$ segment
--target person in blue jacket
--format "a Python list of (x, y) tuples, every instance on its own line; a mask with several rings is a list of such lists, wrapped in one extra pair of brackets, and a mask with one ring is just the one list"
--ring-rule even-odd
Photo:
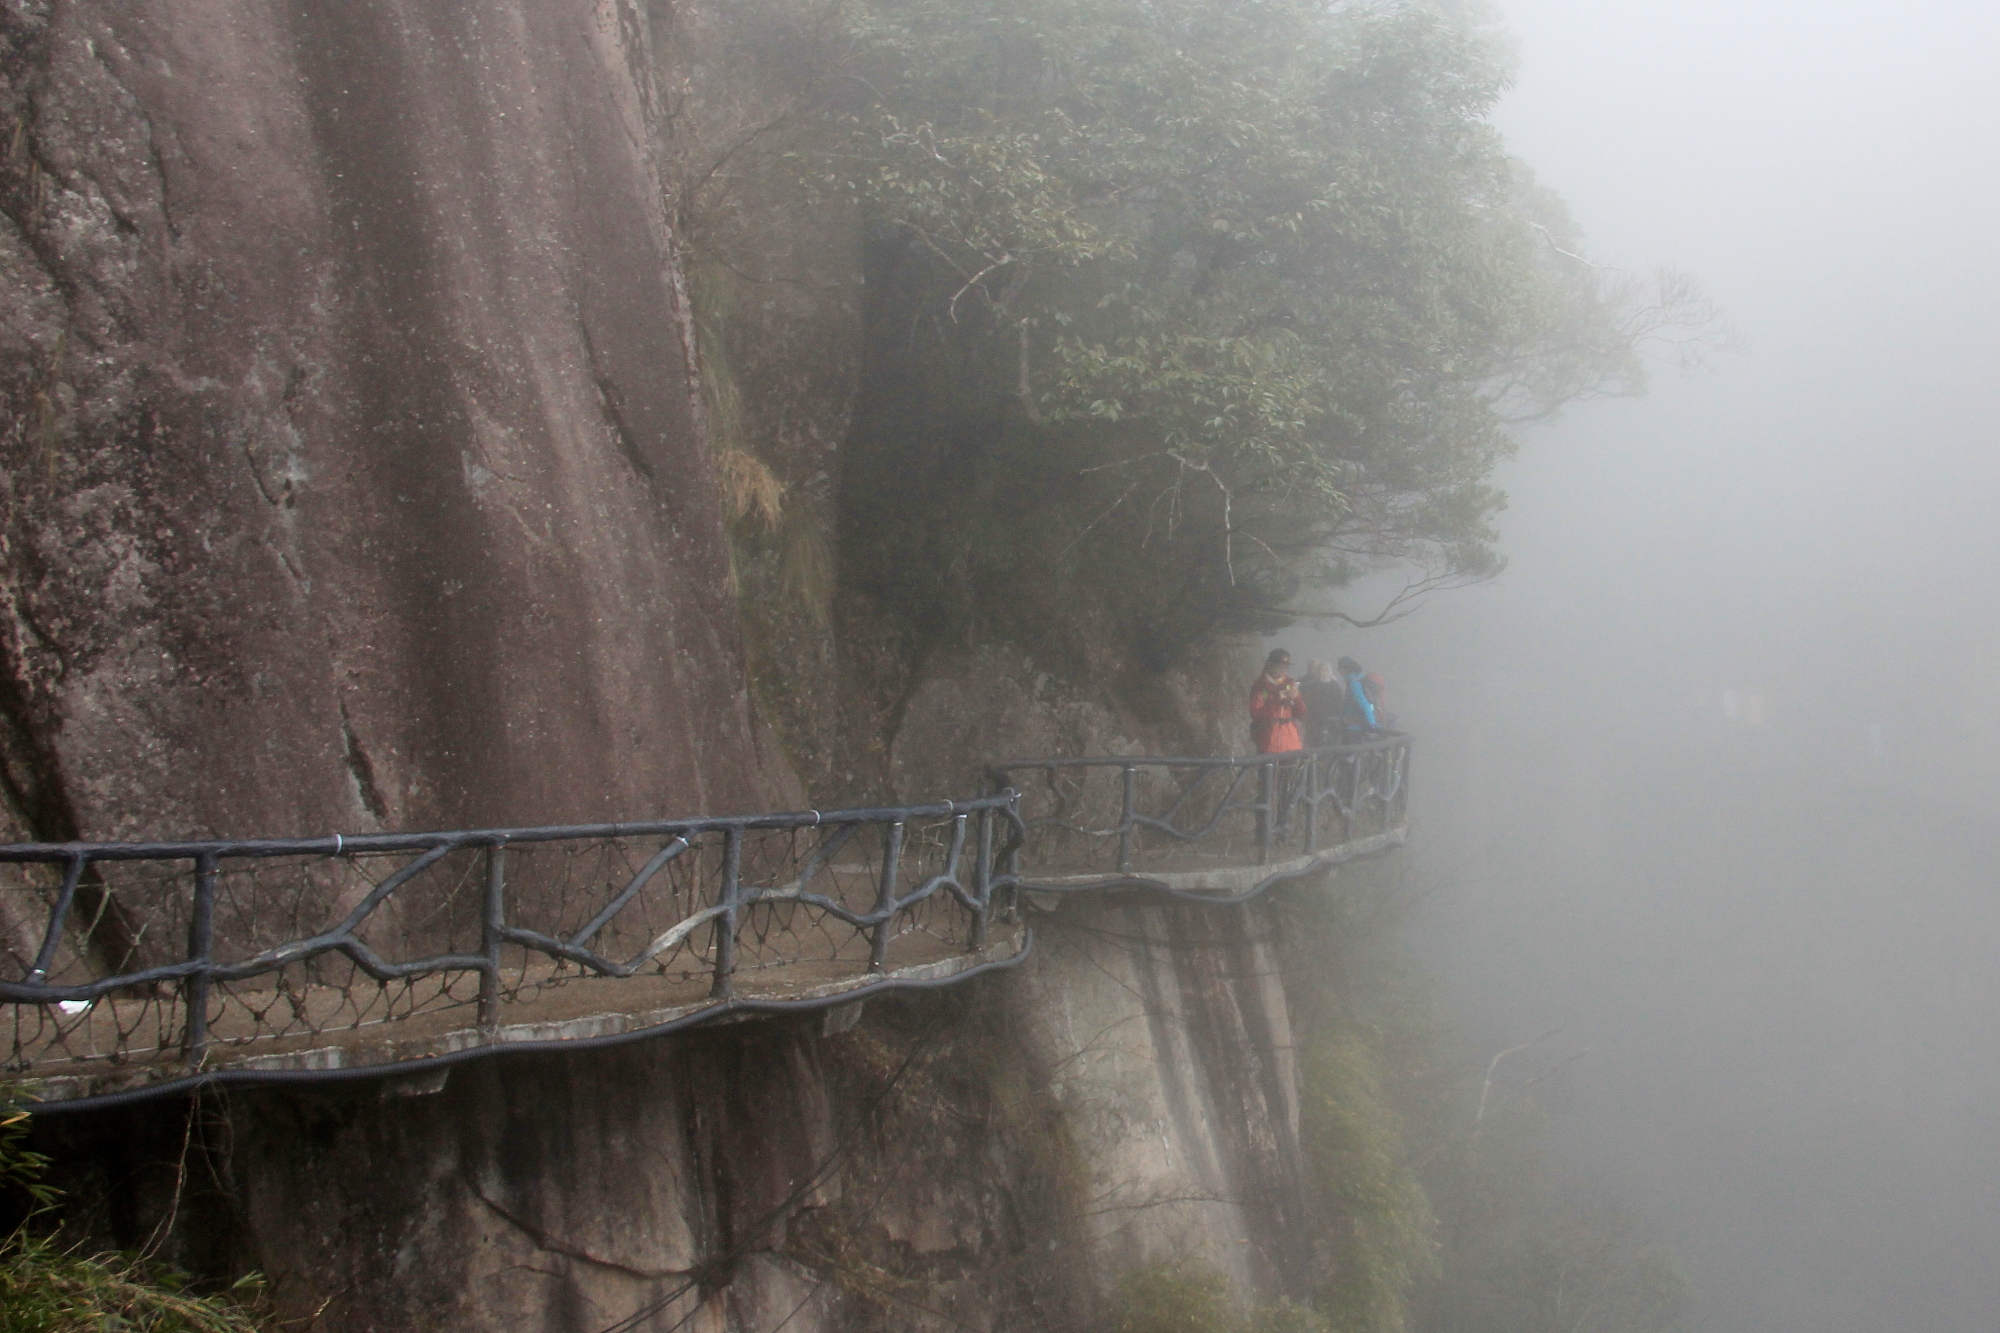
[(1342, 731), (1352, 737), (1363, 737), (1380, 729), (1376, 708), (1365, 687), (1363, 680), (1364, 672), (1360, 664), (1350, 657), (1341, 657), (1337, 665), (1344, 687), (1341, 720)]

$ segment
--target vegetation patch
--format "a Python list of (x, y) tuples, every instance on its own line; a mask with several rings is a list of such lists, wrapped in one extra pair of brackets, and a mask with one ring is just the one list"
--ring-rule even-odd
[(1410, 1326), (1409, 1303), (1419, 1281), (1437, 1275), (1436, 1218), (1407, 1152), (1402, 1118), (1385, 1091), (1379, 1050), (1354, 1026), (1316, 1035), (1304, 1052), (1305, 1092), (1301, 1110), (1304, 1150), (1323, 1211), (1335, 1218), (1334, 1270), (1322, 1289), (1322, 1306), (1331, 1328), (1341, 1333), (1406, 1333)]
[(143, 1254), (93, 1253), (64, 1240), (54, 1218), (59, 1196), (42, 1178), (49, 1159), (24, 1147), (30, 1114), (16, 1110), (0, 1121), (0, 1185), (27, 1205), (27, 1216), (0, 1243), (0, 1333), (255, 1333), (273, 1327), (261, 1302), (262, 1280), (250, 1274), (219, 1295), (198, 1293), (187, 1274)]
[(1144, 1266), (1125, 1273), (1113, 1298), (1105, 1322), (1108, 1333), (1330, 1333), (1331, 1323), (1317, 1311), (1285, 1299), (1269, 1304), (1240, 1302), (1225, 1275), (1207, 1263), (1184, 1259)]
[(253, 1279), (245, 1279), (223, 1296), (204, 1296), (190, 1290), (188, 1276), (168, 1266), (127, 1255), (87, 1254), (65, 1248), (57, 1239), (18, 1232), (8, 1238), (0, 1265), (0, 1333), (252, 1333), (272, 1327), (256, 1311), (254, 1302), (262, 1287)]

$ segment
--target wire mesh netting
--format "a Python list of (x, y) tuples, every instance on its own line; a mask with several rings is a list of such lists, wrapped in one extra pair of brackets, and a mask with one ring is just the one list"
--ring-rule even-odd
[(1361, 842), (1405, 824), (1409, 741), (1390, 736), (1361, 745), (1234, 760), (1151, 758), (1017, 761), (995, 775), (1023, 791), (929, 807), (569, 829), (507, 830), (272, 843), (18, 845), (0, 848), (0, 992), (7, 1003), (4, 1061), (12, 1075), (46, 1079), (126, 1067), (141, 1073), (214, 1067), (352, 1067), (423, 1058), (501, 1040), (566, 1039), (642, 1029), (738, 997), (791, 999), (835, 994), (875, 975), (938, 963), (983, 945), (993, 908), (1020, 882), (1254, 866)]
[(602, 1015), (657, 1015), (739, 994), (781, 996), (948, 958), (980, 943), (993, 889), (991, 837), (1007, 816), (1004, 798), (858, 819), (666, 825), (608, 836), (472, 833), (361, 840), (395, 845), (273, 855), (272, 844), (144, 849), (82, 846), (0, 848), (0, 993), (8, 1003), (5, 1062), (12, 1073), (44, 1078), (110, 1066), (272, 1058), (365, 1064), (371, 1042), (386, 1060), (464, 1045), (466, 1034), (529, 1025), (559, 1036)]
[(1394, 831), (1406, 823), (1409, 741), (1400, 735), (1356, 745), (1236, 759), (1113, 758), (1082, 760), (1018, 760), (994, 771), (995, 781), (1018, 788), (1026, 834), (1021, 859), (1037, 882), (1121, 874), (1177, 874), (1266, 863), (1333, 849)]

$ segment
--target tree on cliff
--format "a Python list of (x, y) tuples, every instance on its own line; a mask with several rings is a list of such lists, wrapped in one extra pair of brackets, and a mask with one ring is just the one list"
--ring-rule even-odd
[(1301, 613), (1314, 588), (1337, 588), (1371, 565), (1407, 561), (1433, 583), (1476, 579), (1496, 569), (1492, 467), (1512, 450), (1507, 427), (1583, 397), (1638, 391), (1642, 341), (1713, 319), (1697, 291), (1671, 275), (1647, 292), (1586, 262), (1563, 207), (1510, 156), (1485, 116), (1504, 87), (1504, 69), (1478, 31), (1429, 4), (1289, 0), (856, 0), (834, 101), (846, 130), (837, 148), (810, 158), (819, 187), (857, 200), (870, 220), (871, 359), (844, 485), (856, 496), (843, 545), (854, 578), (935, 631), (976, 616), (1037, 616), (1048, 603), (1012, 595), (1020, 584), (1057, 585), (1124, 628), (1140, 653), (1164, 657), (1217, 631), (1274, 628)]

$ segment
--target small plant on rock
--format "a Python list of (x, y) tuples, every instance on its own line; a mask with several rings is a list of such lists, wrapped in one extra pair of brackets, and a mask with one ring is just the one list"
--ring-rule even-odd
[(220, 1295), (197, 1294), (188, 1275), (149, 1256), (88, 1251), (79, 1244), (66, 1242), (50, 1223), (60, 1193), (44, 1179), (49, 1159), (26, 1146), (30, 1112), (17, 1109), (0, 1118), (0, 1193), (24, 1195), (28, 1214), (0, 1243), (0, 1333), (256, 1333), (271, 1326), (257, 1308), (263, 1280), (251, 1274)]

